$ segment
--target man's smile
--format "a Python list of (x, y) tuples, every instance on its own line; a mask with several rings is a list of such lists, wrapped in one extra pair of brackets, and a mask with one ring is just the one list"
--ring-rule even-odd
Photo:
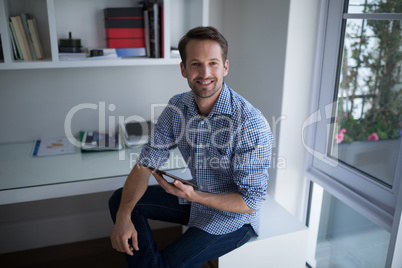
[(204, 85), (208, 85), (214, 82), (214, 80), (197, 80), (196, 82), (199, 84)]

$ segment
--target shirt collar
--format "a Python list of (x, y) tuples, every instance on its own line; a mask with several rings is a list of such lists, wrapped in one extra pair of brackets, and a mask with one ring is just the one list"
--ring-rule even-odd
[(232, 104), (231, 100), (231, 96), (230, 91), (228, 86), (227, 86), (224, 82), (222, 90), (219, 97), (212, 110), (210, 114), (210, 115), (219, 114), (226, 114), (230, 115), (232, 110), (231, 108), (232, 108), (231, 104)]
[(191, 115), (196, 115), (198, 114), (197, 110), (196, 105), (192, 91), (189, 91), (184, 94), (181, 100), (184, 104), (186, 106), (189, 108), (189, 113), (190, 111)]

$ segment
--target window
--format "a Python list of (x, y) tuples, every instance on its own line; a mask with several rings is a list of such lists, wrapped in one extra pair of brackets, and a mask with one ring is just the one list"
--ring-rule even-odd
[(336, 158), (343, 163), (368, 175), (375, 181), (382, 183), (391, 189), (393, 185), (397, 163), (400, 140), (402, 133), (402, 114), (401, 87), (402, 47), (401, 20), (377, 20), (369, 17), (365, 18), (364, 14), (373, 14), (385, 12), (402, 12), (402, 6), (399, 1), (378, 2), (374, 1), (355, 0), (349, 2), (348, 11), (345, 15), (345, 25), (341, 66), (338, 70), (339, 76), (339, 81), (337, 89), (337, 103), (336, 126), (333, 133), (331, 156)]
[(325, 190), (317, 184), (312, 183), (311, 188), (311, 192), (312, 196), (310, 204), (311, 210), (309, 218), (310, 235), (315, 238), (310, 240), (312, 243), (309, 247), (307, 261), (311, 267), (385, 267), (388, 247), (390, 240), (390, 233), (383, 229), (343, 202)]
[[(311, 147), (305, 146), (310, 155), (310, 161), (307, 172), (308, 181), (311, 181), (309, 211), (307, 222), (318, 224), (312, 232), (316, 235), (314, 245), (321, 241), (335, 241), (342, 232), (334, 234), (334, 223), (331, 219), (348, 219), (347, 215), (360, 215), (355, 217), (356, 222), (350, 222), (351, 227), (357, 222), (382, 235), (383, 241), (389, 243), (395, 212), (402, 173), (402, 86), (402, 0), (353, 0), (347, 1), (325, 0), (321, 9), (322, 14), (319, 33), (318, 66), (316, 66), (316, 88), (313, 96), (317, 102), (310, 116), (306, 121), (304, 131), (309, 133)], [(319, 211), (321, 221), (317, 221), (317, 216), (313, 216), (312, 211), (316, 210), (313, 196), (318, 187), (324, 187)], [(317, 267), (328, 267), (321, 262), (317, 262)], [(355, 225), (357, 232), (360, 225)], [(385, 262), (387, 254), (382, 257)], [(321, 214), (324, 207), (325, 213)]]

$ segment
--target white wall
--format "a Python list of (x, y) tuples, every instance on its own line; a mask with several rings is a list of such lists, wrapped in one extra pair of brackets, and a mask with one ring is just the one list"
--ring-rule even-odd
[(319, 0), (309, 0), (305, 1), (295, 0), (251, 0), (246, 2), (239, 0), (223, 0), (223, 15), (222, 30), (229, 42), (229, 62), (230, 69), (226, 81), (231, 87), (242, 95), (263, 112), (269, 122), (274, 133), (275, 141), (275, 147), (273, 153), (273, 164), (270, 172), (269, 193), (274, 195), (276, 200), (294, 215), (302, 216), (300, 203), (304, 155), (304, 150), (301, 139), (302, 124), (307, 117), (310, 94), (317, 16)]
[(268, 190), (272, 195), (275, 191), (276, 174), (277, 166), (280, 121), (282, 101), (282, 95), (286, 49), (287, 30), (288, 26), (289, 0), (272, 0), (268, 1), (262, 0), (250, 0), (246, 3), (241, 0), (223, 0), (224, 6), (222, 20), (222, 31), (229, 43), (229, 73), (226, 79), (227, 84), (249, 101), (262, 112), (270, 124), (275, 140), (272, 165), (270, 171), (270, 178)]
[(303, 174), (304, 150), (302, 139), (302, 125), (308, 116), (308, 107), (310, 100), (311, 85), (317, 24), (319, 0), (290, 0), (289, 19), (287, 33), (286, 56), (281, 114), (286, 116), (287, 120), (282, 120), (279, 139), (280, 141), (278, 155), (286, 157), (287, 169), (278, 169), (275, 191), (275, 199), (293, 214), (298, 216), (301, 220), (302, 214), (302, 202), (300, 202), (303, 191), (302, 178)]
[[(0, 143), (11, 142), (29, 141), (38, 138), (64, 136), (64, 120), (69, 110), (80, 103), (93, 103), (106, 102), (106, 122), (110, 116), (116, 117), (121, 116), (139, 115), (147, 119), (151, 117), (150, 103), (166, 103), (170, 97), (174, 94), (188, 90), (187, 81), (181, 76), (179, 66), (176, 66), (153, 66), (119, 67), (81, 68), (53, 69), (0, 71), (0, 123), (1, 127), (0, 136)], [(73, 117), (72, 123), (73, 133), (77, 133), (82, 130), (89, 130), (98, 129), (99, 111), (87, 109), (79, 112)], [(113, 104), (117, 107), (112, 113), (108, 109), (108, 104)]]

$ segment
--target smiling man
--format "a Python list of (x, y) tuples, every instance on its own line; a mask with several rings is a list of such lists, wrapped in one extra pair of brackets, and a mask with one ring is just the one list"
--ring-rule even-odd
[[(211, 110), (213, 105), (218, 98), (223, 86), (223, 77), (227, 75), (229, 68), (229, 61), (223, 57), (219, 43), (212, 40), (189, 40), (186, 46), (186, 57), (180, 65), (182, 74), (184, 78), (187, 78), (189, 86), (191, 88), (199, 109), (204, 108), (206, 115)], [(199, 105), (202, 105), (207, 105), (204, 107)]]
[[(129, 267), (199, 267), (208, 261), (219, 257), (246, 243), (252, 236), (258, 235), (261, 203), (266, 199), (268, 175), (268, 168), (271, 162), (272, 136), (268, 123), (258, 110), (224, 83), (224, 78), (229, 72), (228, 45), (226, 40), (214, 27), (198, 27), (191, 30), (180, 40), (179, 49), (182, 61), (180, 65), (182, 76), (187, 79), (191, 91), (172, 97), (152, 131), (149, 142), (143, 149), (123, 188), (116, 191), (110, 199), (109, 204), (112, 218), (115, 224), (111, 237), (113, 248), (126, 254)], [(147, 187), (151, 170), (142, 166), (160, 167), (167, 160), (170, 150), (178, 147), (190, 170), (196, 189), (177, 180), (171, 185), (159, 173), (151, 172), (160, 185)], [(179, 239), (160, 252), (154, 240), (147, 219), (159, 220), (187, 225), (188, 229)]]

